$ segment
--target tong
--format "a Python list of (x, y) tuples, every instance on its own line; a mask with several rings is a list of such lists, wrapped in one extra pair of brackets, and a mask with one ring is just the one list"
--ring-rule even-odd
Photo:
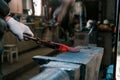
[(41, 39), (37, 37), (37, 38), (29, 36), (28, 34), (24, 34), (24, 39), (26, 40), (30, 40), (28, 39), (35, 41), (37, 44), (46, 46), (47, 47), (54, 49), (56, 49), (62, 52), (79, 52), (80, 50), (80, 49), (72, 47), (70, 47), (64, 44), (54, 42), (50, 41), (41, 40)]

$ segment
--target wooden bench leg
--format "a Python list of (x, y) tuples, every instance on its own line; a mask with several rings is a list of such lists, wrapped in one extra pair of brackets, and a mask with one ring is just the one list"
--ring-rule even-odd
[(16, 50), (16, 61), (18, 61), (18, 52)]
[(10, 63), (13, 63), (13, 53), (10, 53)]

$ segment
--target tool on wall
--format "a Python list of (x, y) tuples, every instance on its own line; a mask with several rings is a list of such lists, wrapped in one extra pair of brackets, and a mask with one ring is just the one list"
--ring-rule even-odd
[(30, 37), (28, 34), (24, 34), (24, 39), (27, 40), (29, 39), (35, 41), (37, 44), (46, 46), (47, 47), (58, 50), (62, 52), (79, 52), (80, 50), (80, 49), (72, 47), (70, 47), (64, 44), (54, 42), (50, 41), (41, 40), (40, 38)]

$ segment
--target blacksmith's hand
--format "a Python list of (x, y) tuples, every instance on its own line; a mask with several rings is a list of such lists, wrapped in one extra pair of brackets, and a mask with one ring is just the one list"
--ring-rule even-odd
[(24, 40), (24, 38), (23, 34), (25, 33), (30, 35), (31, 37), (34, 36), (34, 35), (28, 26), (24, 25), (24, 24), (17, 21), (13, 18), (8, 16), (7, 15), (6, 20), (8, 25), (11, 32), (17, 36), (19, 40)]

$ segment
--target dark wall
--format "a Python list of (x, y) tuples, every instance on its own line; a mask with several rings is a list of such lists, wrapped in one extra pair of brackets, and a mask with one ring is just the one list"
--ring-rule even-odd
[(87, 21), (89, 19), (98, 20), (99, 7), (99, 5), (98, 1), (87, 1), (86, 3), (85, 1), (87, 15)]

